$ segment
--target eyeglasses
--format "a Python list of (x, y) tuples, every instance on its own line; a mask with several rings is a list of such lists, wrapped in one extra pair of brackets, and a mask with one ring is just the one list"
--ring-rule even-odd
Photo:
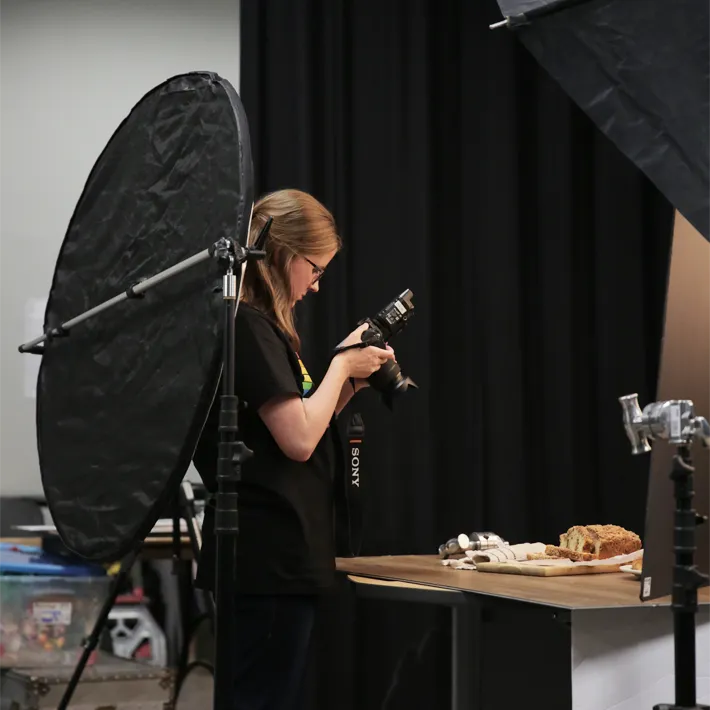
[(304, 256), (301, 257), (310, 264), (313, 269), (314, 275), (312, 282), (314, 285), (322, 277), (324, 272), (324, 268), (316, 264), (308, 258)]

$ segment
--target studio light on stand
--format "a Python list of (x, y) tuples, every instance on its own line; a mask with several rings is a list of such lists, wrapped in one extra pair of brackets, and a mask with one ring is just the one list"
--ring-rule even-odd
[(675, 512), (674, 517), (674, 555), (672, 609), (674, 620), (675, 704), (657, 704), (653, 710), (709, 710), (708, 705), (696, 705), (696, 646), (695, 619), (698, 607), (698, 588), (708, 583), (708, 576), (700, 572), (694, 563), (694, 555), (696, 548), (696, 527), (708, 521), (706, 517), (698, 515), (693, 506), (693, 468), (691, 454), (691, 445), (696, 438), (706, 447), (710, 446), (710, 425), (705, 418), (695, 415), (693, 402), (689, 400), (672, 400), (651, 403), (641, 410), (636, 393), (618, 398), (622, 408), (624, 426), (635, 456), (651, 451), (650, 440), (665, 439), (677, 448), (670, 476), (674, 485)]
[[(58, 709), (66, 709), (120, 588), (146, 538), (169, 503), (179, 499), (190, 515), (191, 501), (180, 490), (222, 379), (216, 467), (216, 537), (214, 710), (232, 708), (236, 669), (231, 661), (236, 598), (238, 527), (238, 486), (242, 464), (252, 454), (239, 439), (235, 385), (235, 320), (243, 276), (249, 262), (265, 258), (263, 247), (272, 220), (267, 221), (253, 245), (247, 246), (253, 206), (253, 171), (248, 125), (240, 98), (227, 80), (209, 71), (174, 76), (145, 95), (116, 130), (91, 171), (68, 228), (56, 264), (41, 336), (19, 347), (20, 352), (42, 355), (37, 386), (37, 433), (40, 474), (49, 510), (63, 544), (76, 555), (102, 564), (124, 560)], [(193, 547), (200, 543), (193, 529)]]

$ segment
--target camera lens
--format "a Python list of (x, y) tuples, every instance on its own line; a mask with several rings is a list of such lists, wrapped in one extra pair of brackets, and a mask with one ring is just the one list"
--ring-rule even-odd
[(390, 360), (381, 366), (381, 368), (371, 375), (368, 379), (372, 387), (381, 393), (386, 404), (391, 407), (394, 399), (396, 396), (405, 392), (411, 387), (416, 389), (417, 385), (408, 377), (403, 376), (400, 367), (396, 362)]

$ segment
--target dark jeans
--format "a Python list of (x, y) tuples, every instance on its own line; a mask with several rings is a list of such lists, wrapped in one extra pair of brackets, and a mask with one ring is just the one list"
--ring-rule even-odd
[(302, 688), (316, 605), (316, 597), (304, 595), (240, 595), (238, 599), (236, 627), (236, 637), (233, 644), (237, 679), (234, 695), (233, 710), (302, 710)]

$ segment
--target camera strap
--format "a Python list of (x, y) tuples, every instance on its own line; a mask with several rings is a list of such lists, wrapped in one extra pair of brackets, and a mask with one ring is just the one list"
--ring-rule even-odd
[(369, 329), (362, 334), (362, 340), (359, 342), (347, 345), (340, 345), (335, 348), (333, 352), (334, 356), (346, 351), (354, 349), (363, 349), (372, 345), (377, 345), (382, 342), (373, 330)]
[(370, 344), (363, 341), (357, 343), (344, 346), (339, 346), (334, 349), (333, 354), (336, 355), (349, 350), (356, 349), (362, 349), (368, 346)]
[(354, 413), (351, 417), (346, 430), (345, 464), (343, 473), (336, 485), (336, 504), (339, 509), (337, 529), (339, 556), (357, 556), (360, 552), (363, 534), (362, 489), (362, 473), (363, 447), (365, 435), (365, 429), (362, 417), (359, 413)]

